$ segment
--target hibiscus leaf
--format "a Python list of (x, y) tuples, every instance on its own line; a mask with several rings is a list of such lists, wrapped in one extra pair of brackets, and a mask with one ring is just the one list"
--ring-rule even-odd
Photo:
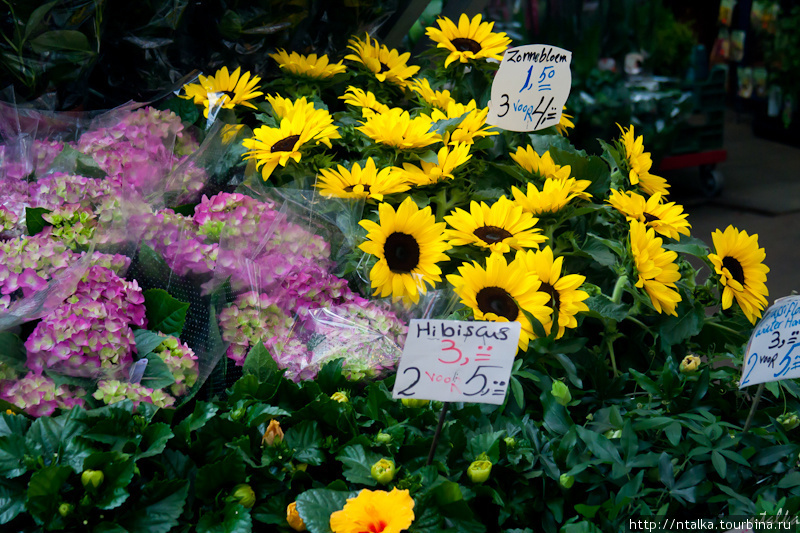
[(53, 211), (40, 207), (34, 208), (26, 207), (26, 225), (29, 235), (33, 236), (43, 231), (46, 226), (51, 226), (53, 225), (43, 219), (43, 214), (50, 213)]
[(215, 511), (204, 514), (200, 519), (197, 525), (196, 533), (251, 533), (252, 529), (252, 525), (251, 510), (237, 503), (228, 503), (222, 511)]
[(378, 461), (381, 457), (374, 453), (365, 451), (362, 445), (358, 444), (357, 445), (345, 447), (340, 454), (335, 458), (344, 464), (343, 475), (348, 481), (369, 486), (377, 486), (377, 481), (371, 476), (371, 468), (374, 463)]
[(328, 489), (311, 489), (300, 494), (297, 498), (297, 510), (310, 533), (332, 533), (330, 526), (330, 518), (331, 514), (342, 509), (346, 503), (348, 499), (356, 496), (356, 492), (337, 491)]
[(144, 292), (147, 319), (149, 328), (167, 334), (180, 335), (183, 329), (190, 304), (179, 300), (170, 295), (166, 290), (160, 289), (150, 289)]
[(178, 519), (183, 512), (189, 489), (189, 480), (166, 480), (153, 481), (144, 487), (142, 496), (138, 501), (138, 505), (120, 517), (119, 524), (130, 533), (166, 533), (178, 524)]

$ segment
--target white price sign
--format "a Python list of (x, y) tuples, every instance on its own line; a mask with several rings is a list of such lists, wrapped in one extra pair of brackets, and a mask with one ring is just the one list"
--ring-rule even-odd
[(789, 296), (777, 300), (766, 312), (755, 328), (747, 345), (740, 389), (751, 385), (800, 377), (800, 296)]
[(572, 53), (561, 48), (545, 45), (526, 45), (507, 49), (492, 85), (487, 123), (506, 130), (524, 132), (540, 130), (559, 124), (562, 109), (568, 98), (571, 87), (571, 73), (570, 66)]
[(456, 402), (468, 402), (502, 404), (506, 394), (512, 366), (517, 350), (521, 327), (520, 322), (469, 322), (450, 320), (424, 319), (413, 319), (409, 326), (408, 335), (399, 364), (393, 395), (395, 399), (412, 398)]

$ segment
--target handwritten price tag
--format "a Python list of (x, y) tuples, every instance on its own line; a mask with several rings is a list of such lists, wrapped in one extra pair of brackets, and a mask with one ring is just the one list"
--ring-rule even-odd
[(748, 343), (740, 388), (756, 384), (800, 377), (800, 296), (789, 296), (777, 300), (766, 312), (755, 328)]
[(519, 322), (467, 322), (451, 320), (413, 319), (410, 324), (407, 338), (400, 361), (393, 393), (395, 399), (411, 398), (458, 402), (468, 402), (502, 404), (505, 398), (512, 366), (517, 350), (521, 326)]
[(557, 47), (545, 45), (527, 45), (507, 49), (492, 85), (487, 123), (510, 131), (529, 132), (543, 129), (559, 124), (562, 109), (568, 98), (571, 86), (571, 76), (570, 65), (572, 53)]

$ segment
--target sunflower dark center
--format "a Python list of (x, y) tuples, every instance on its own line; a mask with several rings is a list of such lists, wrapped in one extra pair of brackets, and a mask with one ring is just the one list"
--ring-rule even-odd
[(235, 96), (235, 92), (231, 91), (221, 91), (222, 93), (228, 97), (229, 101), (233, 101)]
[[(346, 192), (353, 192), (355, 185), (349, 185), (344, 188), (345, 193)], [(366, 184), (362, 185), (365, 192), (369, 193), (370, 191), (370, 185)]]
[(728, 256), (729, 257), (724, 257), (722, 261), (723, 267), (728, 269), (734, 279), (741, 284), (744, 285), (745, 279), (743, 269), (740, 262), (736, 259)]
[(486, 243), (492, 244), (503, 241), (505, 239), (514, 236), (509, 232), (502, 228), (494, 226), (483, 226), (474, 230), (474, 235), (475, 235)]
[(458, 51), (462, 52), (466, 51), (470, 51), (475, 54), (481, 51), (481, 47), (479, 43), (471, 39), (467, 38), (456, 38), (451, 41), (454, 46)]
[(539, 291), (544, 292), (550, 295), (552, 304), (553, 306), (554, 312), (558, 312), (560, 304), (560, 299), (558, 291), (554, 287), (554, 286), (546, 282), (541, 282), (540, 286)]
[(299, 140), (300, 136), (298, 135), (293, 135), (280, 140), (272, 145), (271, 151), (272, 153), (277, 152), (281, 152), (292, 151), (296, 142)]
[(649, 213), (644, 213), (643, 215), (645, 219), (646, 223), (650, 223), (661, 220), (658, 217)]
[(411, 235), (399, 232), (395, 232), (387, 237), (384, 247), (384, 255), (390, 270), (396, 273), (408, 273), (418, 266), (420, 257), (420, 248), (415, 238)]
[(484, 313), (492, 313), (504, 317), (510, 321), (515, 321), (519, 313), (519, 308), (507, 291), (498, 287), (484, 287), (477, 293), (476, 298), (479, 309)]
[(381, 67), (378, 73), (382, 73), (390, 70), (389, 66), (386, 64), (382, 62), (380, 62), (380, 65)]

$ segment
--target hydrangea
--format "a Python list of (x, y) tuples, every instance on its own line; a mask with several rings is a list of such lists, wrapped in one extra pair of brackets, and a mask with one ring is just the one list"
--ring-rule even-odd
[(225, 309), (220, 314), (219, 319), (223, 340), (230, 342), (226, 355), (235, 361), (237, 366), (243, 365), (247, 354), (252, 346), (261, 339), (274, 337), (285, 338), (290, 332), (293, 322), (292, 318), (281, 309), (275, 297), (251, 291), (240, 295), (231, 306)]
[(0, 295), (13, 295), (19, 291), (23, 297), (27, 297), (47, 286), (47, 282), (55, 273), (66, 268), (72, 264), (74, 255), (63, 243), (54, 240), (43, 234), (34, 236), (17, 238), (6, 241), (0, 241)]
[(196, 383), (199, 376), (198, 359), (193, 350), (174, 336), (167, 336), (160, 334), (166, 338), (153, 352), (161, 358), (166, 364), (175, 379), (175, 383), (170, 386), (170, 392), (175, 396), (182, 396)]
[(68, 409), (77, 405), (83, 406), (84, 402), (82, 398), (86, 393), (82, 389), (70, 387), (66, 385), (57, 386), (53, 380), (43, 375), (37, 375), (31, 372), (20, 380), (0, 382), (0, 397), (22, 409), (29, 414), (37, 417), (51, 415), (56, 408)]
[(13, 368), (4, 362), (0, 361), (0, 381), (5, 380), (12, 380), (16, 379), (17, 375)]
[(99, 266), (91, 266), (79, 284), (74, 294), (37, 324), (25, 343), (28, 354), (28, 367), (39, 374), (45, 369), (53, 369), (63, 374), (77, 376), (93, 376), (99, 372), (114, 375), (126, 372), (132, 360), (132, 353), (135, 348), (135, 340), (131, 326), (146, 327), (144, 297), (136, 281), (125, 281), (112, 270)]
[(83, 207), (79, 204), (66, 204), (42, 215), (43, 219), (52, 225), (49, 235), (65, 244), (73, 250), (86, 247), (93, 238), (97, 224), (96, 218), (90, 209)]
[(95, 399), (109, 405), (128, 399), (133, 401), (135, 407), (143, 401), (154, 405), (161, 408), (168, 408), (175, 404), (175, 398), (161, 390), (156, 390), (150, 389), (141, 385), (117, 380), (102, 380), (98, 382), (96, 391), (92, 395)]
[(108, 197), (113, 197), (116, 193), (112, 182), (102, 179), (91, 178), (77, 175), (58, 172), (46, 176), (31, 184), (30, 190), (32, 202), (38, 207), (43, 207), (51, 210), (67, 204), (80, 204), (86, 207), (97, 204)]

